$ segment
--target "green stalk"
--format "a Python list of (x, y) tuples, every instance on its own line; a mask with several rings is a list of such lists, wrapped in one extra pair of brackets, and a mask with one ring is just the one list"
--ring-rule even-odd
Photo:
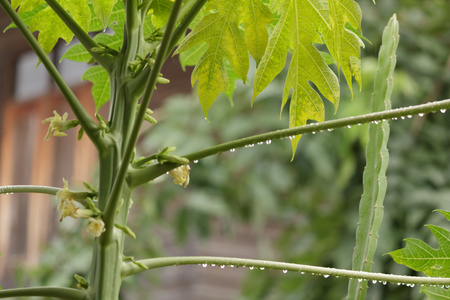
[(90, 50), (94, 47), (101, 47), (80, 27), (59, 3), (55, 0), (44, 0), (55, 12), (78, 39), (81, 43), (100, 65), (101, 65), (109, 72), (112, 65), (113, 65), (114, 61), (110, 56), (102, 56), (98, 53), (93, 52)]
[(61, 188), (45, 186), (29, 185), (11, 185), (7, 186), (0, 186), (0, 194), (4, 194), (23, 193), (39, 193), (44, 194), (55, 195), (59, 192), (58, 191), (62, 190)]
[(2, 290), (0, 290), (0, 298), (19, 297), (23, 297), (27, 296), (30, 297), (34, 296), (47, 297), (51, 297), (60, 299), (73, 300), (84, 300), (88, 298), (85, 291), (69, 288), (52, 287), (43, 287), (21, 288)]
[(84, 130), (98, 150), (99, 149), (106, 148), (106, 141), (102, 138), (101, 133), (97, 125), (81, 104), (73, 92), (64, 80), (54, 65), (45, 52), (36, 40), (33, 35), (7, 0), (0, 0), (0, 4), (8, 15), (12, 20), (25, 38), (44, 65), (50, 75), (57, 85), (73, 111)]
[[(366, 166), (363, 176), (363, 194), (359, 206), (359, 223), (356, 233), (356, 244), (353, 256), (352, 269), (359, 271), (371, 271), (373, 262), (373, 258), (377, 247), (378, 234), (383, 218), (383, 204), (387, 188), (386, 172), (389, 161), (389, 156), (387, 145), (390, 130), (388, 121), (383, 121), (378, 124), (369, 123), (369, 138), (366, 150)], [(393, 90), (394, 73), (396, 62), (396, 51), (399, 39), (399, 26), (394, 13), (383, 33), (382, 44), (379, 54), (378, 63), (378, 68), (375, 76), (374, 85), (374, 90), (372, 100), (372, 111), (386, 110), (391, 108), (390, 98)], [(359, 282), (356, 278), (349, 281), (347, 298), (351, 300), (361, 300), (365, 299), (368, 287), (366, 282)]]
[[(307, 273), (319, 276), (329, 277), (330, 276), (350, 278), (356, 278), (374, 283), (384, 284), (388, 282), (398, 284), (444, 286), (450, 285), (450, 278), (428, 277), (408, 276), (377, 273), (322, 267), (307, 265), (272, 261), (251, 259), (223, 257), (197, 256), (185, 256), (181, 257), (166, 257), (146, 259), (135, 261), (139, 264), (146, 266), (148, 270), (157, 268), (173, 266), (188, 265), (199, 265), (199, 267), (209, 267), (224, 268), (225, 266), (235, 268), (248, 268), (252, 270), (278, 270), (285, 272), (291, 271), (301, 273)], [(123, 278), (140, 273), (146, 270), (132, 262), (125, 262), (122, 268), (122, 276)]]
[[(221, 144), (195, 152), (182, 156), (190, 161), (198, 160), (210, 156), (251, 145), (255, 146), (262, 143), (268, 143), (275, 140), (289, 138), (298, 135), (331, 131), (338, 128), (358, 125), (392, 119), (393, 120), (410, 118), (414, 115), (439, 112), (445, 112), (446, 109), (450, 109), (450, 99), (437, 101), (419, 105), (394, 109), (357, 116), (348, 117), (335, 120), (331, 120), (318, 123), (312, 123), (305, 125), (251, 136), (235, 140)], [(127, 180), (131, 187), (135, 187), (150, 181), (175, 168), (180, 165), (170, 163), (166, 163), (162, 165), (160, 164), (150, 166), (142, 169), (135, 169), (129, 170)]]

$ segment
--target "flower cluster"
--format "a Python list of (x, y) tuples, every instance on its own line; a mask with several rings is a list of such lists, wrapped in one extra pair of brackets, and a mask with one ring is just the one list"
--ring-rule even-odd
[[(64, 188), (59, 191), (55, 196), (61, 200), (57, 208), (58, 212), (60, 212), (60, 222), (66, 217), (71, 217), (77, 219), (89, 219), (89, 222), (87, 226), (87, 231), (91, 233), (96, 237), (100, 237), (101, 233), (105, 231), (105, 225), (99, 216), (100, 211), (94, 207), (87, 209), (81, 209), (75, 205), (75, 200), (87, 199), (86, 198), (87, 193), (79, 192), (73, 192), (69, 190), (67, 181), (63, 178)], [(88, 199), (88, 206), (94, 206), (92, 200)]]

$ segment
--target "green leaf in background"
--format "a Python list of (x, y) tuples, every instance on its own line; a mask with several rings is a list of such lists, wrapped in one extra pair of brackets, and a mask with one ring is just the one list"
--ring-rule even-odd
[(229, 2), (221, 1), (217, 1), (210, 2), (210, 9), (217, 11), (204, 16), (187, 37), (182, 42), (176, 52), (177, 54), (182, 52), (201, 43), (208, 43), (208, 48), (197, 63), (193, 72), (191, 81), (193, 85), (198, 81), (198, 93), (205, 116), (207, 117), (209, 108), (221, 92), (227, 90), (229, 81), (226, 68), (224, 62), (224, 57), (228, 60), (235, 73), (245, 82), (249, 66), (248, 47), (252, 47), (252, 52), (259, 53), (262, 42), (258, 40), (258, 44), (252, 42), (250, 38), (244, 39), (240, 31), (239, 26), (241, 22), (247, 25), (245, 29), (245, 35), (257, 35), (260, 39), (262, 36), (260, 33), (252, 32), (252, 30), (266, 30), (263, 25), (258, 25), (252, 24), (255, 20), (248, 16), (251, 14), (250, 8), (259, 15), (264, 11), (267, 15), (265, 20), (271, 20), (270, 13), (268, 9), (263, 10), (261, 4), (255, 4), (257, 0), (249, 0), (241, 1), (233, 0)]
[(169, 17), (171, 9), (173, 5), (173, 1), (167, 0), (153, 0), (149, 8), (149, 14), (151, 14), (151, 20), (153, 24), (156, 28), (160, 28), (164, 26), (166, 23)]
[[(46, 53), (50, 53), (60, 37), (68, 43), (72, 40), (73, 34), (69, 29), (51, 8), (47, 6), (41, 10), (37, 11), (34, 15), (29, 15), (29, 27), (32, 32), (39, 31), (38, 40), (40, 44)], [(65, 10), (69, 12), (77, 24), (86, 31), (89, 29), (91, 14), (87, 1), (83, 0), (60, 0), (59, 3)], [(19, 6), (19, 12), (25, 12), (32, 11), (39, 7), (45, 1), (23, 0), (22, 0), (12, 2), (13, 7), (16, 8)]]
[[(383, 122), (369, 124), (369, 140), (366, 149), (366, 166), (363, 176), (363, 194), (359, 206), (359, 224), (356, 233), (356, 245), (353, 256), (352, 267), (353, 270), (370, 272), (372, 268), (372, 262), (377, 246), (379, 228), (380, 228), (383, 217), (383, 204), (387, 188), (386, 172), (389, 162), (389, 155), (387, 147), (390, 130), (388, 121), (381, 121)], [(374, 90), (372, 98), (371, 108), (372, 112), (376, 112), (391, 109), (391, 104), (390, 99), (392, 94), (394, 73), (396, 62), (396, 52), (399, 41), (399, 27), (395, 14), (390, 20), (383, 33), (382, 42), (379, 54), (377, 71), (374, 82)], [(349, 283), (347, 300), (365, 299), (367, 288), (367, 281), (361, 282), (355, 279), (351, 279)]]
[[(307, 120), (324, 121), (324, 108), (321, 97), (311, 86), (310, 81), (316, 86), (322, 95), (334, 104), (337, 110), (339, 100), (339, 84), (336, 76), (327, 65), (323, 57), (313, 44), (325, 43), (334, 59), (343, 70), (350, 87), (352, 74), (360, 82), (360, 59), (359, 61), (361, 41), (354, 33), (345, 29), (345, 23), (350, 23), (353, 28), (360, 29), (361, 14), (358, 4), (352, 0), (341, 1), (331, 0), (327, 2), (316, 0), (309, 1), (305, 0), (298, 1), (290, 0), (272, 2), (271, 9), (277, 9), (281, 16), (270, 37), (266, 50), (256, 71), (253, 95), (253, 101), (268, 85), (283, 68), (285, 64), (287, 51), (291, 47), (293, 54), (283, 95), (282, 107), (286, 104), (292, 89), (290, 108), (289, 128), (306, 124)], [(291, 142), (294, 155), (300, 136), (296, 136)]]
[(100, 20), (102, 23), (104, 28), (106, 28), (114, 6), (116, 2), (116, 0), (92, 0), (92, 3), (95, 14)]
[(82, 80), (87, 80), (93, 82), (92, 93), (96, 107), (96, 111), (104, 104), (109, 101), (110, 97), (110, 81), (109, 76), (107, 72), (103, 67), (99, 66), (93, 66), (86, 71), (82, 76)]
[(449, 300), (450, 298), (450, 293), (448, 289), (445, 289), (441, 287), (437, 287), (425, 286), (426, 287), (422, 287), (420, 291), (426, 294), (427, 298), (430, 300)]
[[(406, 247), (392, 252), (388, 253), (397, 263), (405, 265), (414, 270), (422, 272), (427, 276), (440, 277), (450, 277), (450, 255), (449, 251), (450, 247), (450, 231), (438, 226), (432, 225), (426, 225), (437, 239), (439, 245), (438, 249), (434, 249), (424, 242), (417, 239), (405, 239)], [(441, 210), (437, 210), (447, 217), (449, 216), (449, 212)]]

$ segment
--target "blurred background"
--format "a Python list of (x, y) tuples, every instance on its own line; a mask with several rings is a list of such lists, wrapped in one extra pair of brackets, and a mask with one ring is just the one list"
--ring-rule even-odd
[[(138, 240), (128, 240), (125, 253), (138, 259), (166, 255), (206, 255), (257, 258), (350, 269), (353, 252), (367, 137), (367, 125), (302, 137), (294, 161), (290, 162), (291, 150), (289, 140), (278, 141), (208, 158), (191, 165), (191, 183), (186, 189), (173, 184), (171, 178), (164, 176), (135, 191), (130, 225), (137, 235)], [(82, 188), (82, 180), (96, 186), (96, 153), (87, 139), (76, 142), (76, 132), (70, 132), (68, 137), (43, 140), (47, 130), (40, 122), (51, 115), (55, 109), (61, 114), (69, 109), (41, 65), (35, 69), (37, 61), (16, 30), (8, 30), (0, 39), (0, 184), (36, 184), (62, 187), (62, 177), (68, 179), (71, 189)], [(390, 159), (384, 221), (382, 226), (373, 271), (413, 275), (412, 271), (396, 264), (385, 253), (404, 247), (403, 238), (419, 238), (437, 246), (425, 224), (431, 223), (448, 227), (441, 215), (431, 213), (436, 209), (450, 209), (450, 136), (447, 131), (450, 121), (446, 114), (438, 113), (391, 122)], [(400, 41), (392, 107), (401, 107), (450, 98), (450, 2), (443, 0), (416, 1), (408, 0), (371, 2), (364, 0), (359, 2), (363, 11), (363, 34), (370, 41), (362, 52), (363, 85), (360, 93), (356, 87), (352, 100), (348, 87), (342, 86), (340, 107), (336, 115), (331, 104), (326, 101), (327, 120), (368, 112), (382, 31), (392, 14), (396, 12), (400, 25)], [(190, 68), (182, 73), (177, 57), (168, 61), (162, 72), (172, 83), (168, 86), (159, 86), (151, 105), (159, 124), (143, 129), (138, 150), (141, 155), (151, 154), (167, 146), (177, 146), (176, 154), (181, 155), (226, 141), (288, 126), (288, 111), (278, 118), (285, 71), (261, 94), (250, 109), (251, 88), (239, 84), (233, 96), (233, 107), (225, 96), (219, 98), (210, 110), (209, 123), (205, 121), (198, 100), (190, 87)], [(91, 254), (91, 239), (85, 232), (83, 222), (68, 220), (59, 223), (54, 197), (21, 194), (0, 196), (0, 283), (3, 288), (40, 285), (56, 285), (75, 286), (74, 273), (87, 276)], [(249, 299), (344, 299), (348, 280), (277, 271), (193, 266), (179, 266), (146, 272), (125, 280), (121, 299)], [(89, 95), (91, 84), (79, 81), (85, 65), (64, 61), (58, 67), (84, 104), (93, 113), (94, 107)], [(424, 299), (419, 289), (394, 285), (370, 284), (367, 299)], [(56, 63), (66, 49), (62, 43), (51, 55)], [(8, 16), (0, 12), (0, 30), (9, 24)]]

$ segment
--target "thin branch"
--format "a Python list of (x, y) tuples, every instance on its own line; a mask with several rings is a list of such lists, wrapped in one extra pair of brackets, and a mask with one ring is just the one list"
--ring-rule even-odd
[(117, 206), (129, 166), (130, 161), (134, 151), (135, 145), (137, 141), (139, 133), (141, 127), (154, 90), (159, 73), (165, 58), (174, 28), (176, 24), (177, 18), (182, 2), (182, 0), (176, 0), (172, 8), (161, 43), (160, 48), (155, 59), (155, 63), (150, 74), (141, 102), (130, 136), (123, 155), (121, 164), (112, 188), (111, 195), (104, 212), (104, 219), (106, 228), (106, 232), (100, 237), (101, 243), (108, 244), (112, 239), (114, 224), (114, 217), (116, 213)]
[[(185, 34), (186, 31), (193, 20), (200, 11), (207, 1), (208, 0), (198, 0), (192, 7), (183, 19), (175, 30), (171, 38), (169, 46), (169, 49), (172, 50), (177, 44), (182, 35)], [(170, 54), (170, 50), (167, 54), (166, 59)]]
[[(337, 128), (346, 127), (385, 120), (393, 120), (410, 118), (414, 115), (418, 115), (422, 116), (426, 113), (438, 112), (439, 111), (444, 112), (450, 108), (450, 99), (437, 101), (419, 105), (366, 114), (364, 115), (350, 117), (316, 123), (312, 123), (302, 126), (279, 130), (247, 137), (221, 144), (182, 156), (191, 161), (198, 160), (210, 156), (244, 147), (252, 147), (259, 144), (268, 143), (278, 139), (292, 138), (296, 136), (311, 133), (313, 134), (325, 131), (331, 131)], [(172, 163), (154, 165), (141, 169), (130, 170), (127, 179), (130, 186), (135, 187), (150, 181), (175, 168), (180, 165)]]
[(58, 191), (62, 190), (61, 188), (46, 186), (24, 185), (11, 185), (7, 186), (0, 186), (0, 194), (4, 194), (23, 193), (39, 193), (44, 194), (55, 195), (59, 192)]
[(101, 135), (101, 133), (97, 125), (81, 104), (73, 92), (64, 80), (48, 56), (36, 40), (33, 35), (7, 0), (0, 0), (0, 4), (8, 15), (12, 20), (25, 38), (44, 65), (48, 72), (59, 88), (73, 111), (84, 130), (94, 144), (98, 149), (106, 147), (104, 140)]
[[(150, 269), (172, 266), (187, 265), (200, 265), (203, 267), (213, 267), (222, 268), (229, 267), (236, 268), (240, 267), (247, 268), (251, 270), (257, 269), (262, 270), (268, 269), (273, 270), (280, 270), (285, 273), (289, 271), (305, 273), (327, 277), (331, 276), (360, 279), (375, 282), (384, 283), (388, 282), (392, 283), (412, 285), (436, 285), (440, 286), (445, 285), (450, 285), (450, 278), (430, 277), (408, 276), (377, 273), (322, 267), (299, 264), (260, 260), (251, 259), (220, 257), (196, 256), (184, 257), (167, 257), (138, 260), (137, 263), (141, 264)], [(127, 262), (122, 264), (122, 278), (140, 273), (146, 270), (136, 264)]]
[(100, 47), (82, 28), (78, 25), (64, 8), (55, 0), (44, 0), (55, 12), (78, 39), (81, 43), (100, 65), (101, 65), (109, 72), (110, 69), (114, 62), (110, 56), (101, 56), (101, 54), (90, 51), (94, 47)]
[(29, 296), (52, 297), (61, 299), (74, 300), (83, 300), (88, 299), (86, 292), (79, 290), (70, 288), (52, 287), (33, 287), (31, 288), (21, 288), (0, 290), (0, 298), (17, 297)]

